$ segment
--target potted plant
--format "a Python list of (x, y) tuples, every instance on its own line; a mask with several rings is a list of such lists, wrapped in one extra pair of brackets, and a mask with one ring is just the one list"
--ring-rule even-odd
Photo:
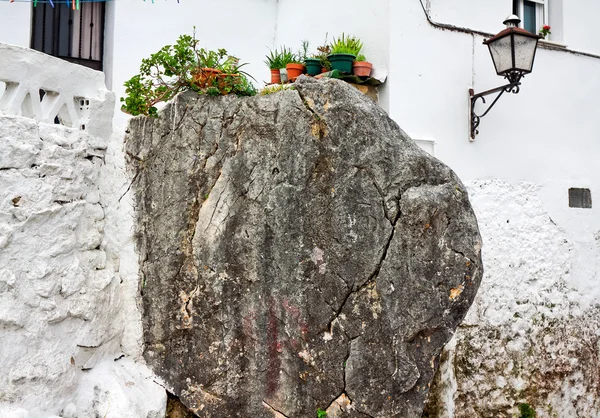
[(333, 42), (331, 45), (331, 54), (327, 57), (331, 64), (332, 70), (338, 70), (343, 73), (352, 73), (352, 66), (354, 61), (361, 50), (363, 45), (359, 38), (353, 36), (342, 34), (338, 39), (334, 38)]
[(228, 56), (224, 62), (218, 64), (218, 70), (220, 70), (216, 77), (217, 81), (216, 86), (221, 94), (227, 95), (242, 83), (242, 75), (247, 76), (248, 74), (240, 70), (240, 68), (247, 64), (239, 64), (239, 58), (232, 56)]
[(174, 45), (166, 45), (148, 58), (143, 59), (138, 73), (124, 83), (126, 96), (119, 99), (123, 104), (121, 110), (132, 115), (140, 115), (157, 116), (158, 109), (156, 104), (172, 99), (176, 94), (188, 90), (193, 90), (201, 94), (220, 95), (231, 93), (238, 95), (247, 96), (255, 95), (257, 91), (253, 84), (248, 80), (249, 75), (239, 70), (244, 64), (239, 65), (239, 59), (228, 55), (226, 50), (211, 51), (199, 47), (195, 36), (181, 35)]
[(196, 55), (196, 66), (192, 71), (192, 82), (201, 88), (214, 84), (214, 82), (222, 71), (218, 68), (221, 61), (227, 56), (227, 52), (224, 48), (217, 51), (207, 50), (202, 48), (197, 50)]
[(297, 54), (293, 54), (292, 60), (286, 64), (286, 68), (288, 75), (288, 79), (291, 81), (295, 81), (295, 79), (306, 71), (306, 68), (303, 63), (307, 58), (309, 46), (309, 41), (302, 41), (302, 48)]
[(318, 53), (311, 56), (311, 58), (306, 58), (305, 65), (307, 69), (307, 73), (312, 76), (316, 76), (322, 72), (324, 68), (326, 72), (330, 68), (330, 64), (327, 58), (331, 51), (329, 46), (325, 41), (325, 45), (317, 48)]
[(321, 66), (320, 64), (320, 60), (317, 55), (314, 54), (309, 57), (308, 54), (308, 49), (309, 45), (308, 41), (303, 41), (302, 44), (303, 48), (303, 52), (302, 56), (304, 64), (307, 74), (314, 76), (320, 73)]
[(366, 61), (365, 55), (359, 54), (353, 64), (353, 74), (360, 77), (369, 77), (372, 71), (372, 67), (373, 67), (372, 63)]
[(284, 83), (288, 81), (287, 64), (294, 62), (296, 58), (292, 51), (284, 46), (281, 53), (281, 62), (282, 68), (281, 66), (280, 72), (281, 82)]
[(321, 71), (322, 66), (321, 65), (321, 61), (318, 57), (313, 55), (313, 56), (304, 60), (304, 65), (306, 69), (307, 74), (313, 76), (318, 75)]
[(280, 69), (285, 67), (285, 65), (282, 65), (282, 52), (276, 49), (275, 51), (270, 51), (269, 55), (266, 56), (265, 64), (268, 66), (271, 72), (271, 84), (277, 84), (281, 83)]
[(287, 76), (289, 81), (295, 81), (295, 79), (306, 71), (306, 67), (302, 64), (303, 60), (295, 54), (290, 63), (286, 64)]
[(320, 61), (321, 69), (321, 73), (327, 72), (331, 70), (331, 63), (328, 58), (328, 57), (331, 53), (331, 47), (326, 43), (322, 46), (318, 47), (317, 49), (319, 52), (318, 57)]

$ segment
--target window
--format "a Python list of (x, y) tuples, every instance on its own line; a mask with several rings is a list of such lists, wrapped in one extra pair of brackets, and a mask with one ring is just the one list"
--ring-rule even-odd
[(520, 17), (522, 22), (521, 25), (524, 29), (534, 34), (538, 34), (542, 27), (548, 23), (548, 9), (547, 4), (548, 0), (513, 0), (513, 13)]
[(69, 4), (61, 4), (55, 3), (53, 8), (51, 4), (39, 2), (33, 9), (32, 37), (31, 48), (78, 64), (102, 71), (104, 21), (105, 9), (105, 2), (80, 2), (80, 10), (72, 10)]

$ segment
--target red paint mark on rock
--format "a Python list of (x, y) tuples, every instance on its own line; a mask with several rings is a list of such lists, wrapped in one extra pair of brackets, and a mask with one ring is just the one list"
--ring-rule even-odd
[(267, 379), (267, 396), (272, 396), (277, 390), (279, 386), (279, 377), (281, 366), (281, 359), (278, 357), (281, 349), (281, 344), (278, 339), (278, 321), (276, 313), (276, 302), (273, 297), (270, 300), (269, 307), (267, 329), (267, 371), (266, 375)]
[(294, 321), (298, 325), (301, 335), (302, 339), (306, 340), (305, 336), (308, 334), (308, 326), (302, 317), (300, 309), (296, 306), (290, 304), (288, 299), (283, 299), (282, 304), (286, 312), (290, 314)]

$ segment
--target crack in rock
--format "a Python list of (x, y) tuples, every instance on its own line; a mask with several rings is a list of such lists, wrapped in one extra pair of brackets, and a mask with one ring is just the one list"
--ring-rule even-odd
[[(143, 309), (144, 359), (190, 410), (209, 416), (285, 417), (313, 417), (319, 405), (349, 416), (398, 416), (419, 418), (438, 353), (471, 304), (482, 276), (480, 254), (470, 248), (479, 238), (476, 222), (460, 181), (449, 169), (420, 150), (379, 107), (355, 89), (335, 79), (316, 80), (300, 76), (296, 91), (249, 98), (200, 96), (188, 91), (166, 106), (155, 119), (132, 118), (126, 145), (134, 195)], [(460, 250), (473, 259), (469, 261), (449, 247)]]

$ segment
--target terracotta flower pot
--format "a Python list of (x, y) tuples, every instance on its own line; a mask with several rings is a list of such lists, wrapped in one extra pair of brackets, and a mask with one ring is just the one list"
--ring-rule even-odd
[(363, 61), (355, 61), (353, 64), (353, 74), (360, 77), (369, 77), (372, 71), (372, 67), (373, 67), (372, 63)]
[(280, 70), (278, 69), (271, 69), (271, 84), (280, 84), (281, 82), (281, 77)]
[(209, 87), (215, 84), (216, 79), (218, 78), (219, 74), (222, 74), (222, 71), (217, 69), (211, 68), (198, 68), (192, 72), (193, 83), (200, 88), (204, 88)]
[(299, 76), (305, 72), (306, 68), (303, 64), (302, 64), (291, 63), (286, 65), (286, 69), (288, 74), (288, 80), (293, 81)]
[(236, 86), (240, 84), (241, 82), (240, 74), (222, 74), (224, 73), (218, 75), (217, 82), (217, 86), (220, 90), (221, 94), (226, 95)]

